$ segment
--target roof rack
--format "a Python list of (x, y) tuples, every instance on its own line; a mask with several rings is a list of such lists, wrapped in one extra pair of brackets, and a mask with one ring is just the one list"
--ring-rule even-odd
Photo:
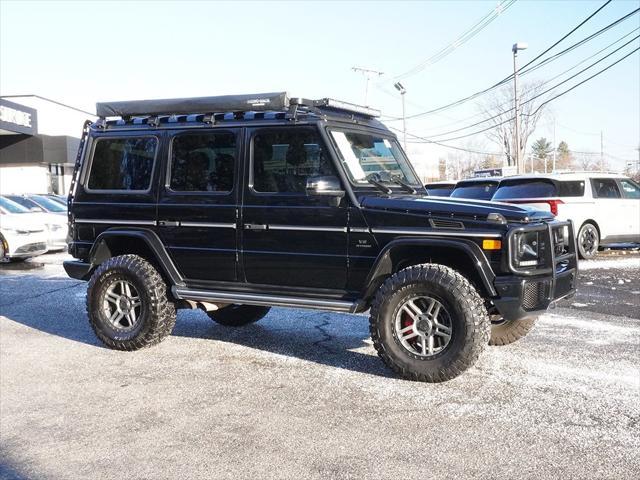
[(288, 111), (295, 116), (299, 108), (319, 113), (326, 109), (371, 117), (380, 117), (380, 111), (367, 107), (328, 98), (317, 100), (312, 100), (300, 98), (290, 98), (286, 92), (268, 93), (187, 98), (101, 102), (96, 104), (97, 115), (102, 118), (111, 117), (130, 118), (136, 116), (144, 116), (157, 117), (163, 115), (210, 114), (222, 112), (259, 112)]

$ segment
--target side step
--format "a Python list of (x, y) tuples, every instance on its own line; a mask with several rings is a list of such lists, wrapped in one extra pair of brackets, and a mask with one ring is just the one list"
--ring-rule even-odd
[(273, 306), (303, 308), (335, 311), (352, 313), (355, 312), (358, 304), (354, 302), (310, 298), (292, 297), (275, 295), (242, 293), (222, 291), (200, 290), (194, 290), (183, 287), (174, 286), (172, 289), (174, 296), (179, 299), (214, 303), (218, 302), (223, 303), (231, 303), (251, 305)]

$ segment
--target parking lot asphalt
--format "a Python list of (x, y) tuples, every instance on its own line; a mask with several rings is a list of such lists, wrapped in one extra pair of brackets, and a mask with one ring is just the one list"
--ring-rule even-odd
[[(525, 339), (506, 347), (488, 347), (474, 368), (445, 384), (423, 384), (396, 379), (382, 364), (370, 343), (366, 316), (275, 308), (259, 323), (236, 329), (216, 325), (200, 311), (180, 311), (174, 334), (156, 347), (129, 353), (108, 350), (100, 345), (87, 323), (84, 307), (85, 283), (67, 278), (59, 265), (63, 255), (46, 255), (23, 267), (0, 267), (0, 478), (104, 479), (213, 478), (599, 478), (637, 478), (640, 473), (640, 344), (638, 255), (607, 257), (587, 265), (582, 281), (595, 283), (540, 318), (535, 328)], [(599, 283), (606, 273), (611, 277), (608, 289)]]

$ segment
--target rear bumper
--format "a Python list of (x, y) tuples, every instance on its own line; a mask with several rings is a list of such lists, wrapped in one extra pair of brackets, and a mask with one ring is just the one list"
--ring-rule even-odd
[(571, 297), (576, 293), (577, 275), (577, 269), (573, 268), (549, 277), (518, 277), (514, 276), (496, 277), (494, 284), (500, 297), (491, 299), (501, 315), (507, 320), (519, 320), (537, 316), (545, 312), (550, 304), (561, 299)]
[(88, 280), (91, 272), (91, 264), (85, 262), (77, 261), (64, 261), (63, 266), (68, 276), (75, 279), (82, 280)]

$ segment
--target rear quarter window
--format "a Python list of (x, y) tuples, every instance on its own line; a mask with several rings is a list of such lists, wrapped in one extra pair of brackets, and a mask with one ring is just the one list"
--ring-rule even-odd
[(147, 191), (150, 187), (153, 168), (158, 143), (158, 139), (154, 137), (130, 137), (128, 138), (103, 138), (97, 139), (94, 149), (87, 186), (91, 190), (128, 191)]

